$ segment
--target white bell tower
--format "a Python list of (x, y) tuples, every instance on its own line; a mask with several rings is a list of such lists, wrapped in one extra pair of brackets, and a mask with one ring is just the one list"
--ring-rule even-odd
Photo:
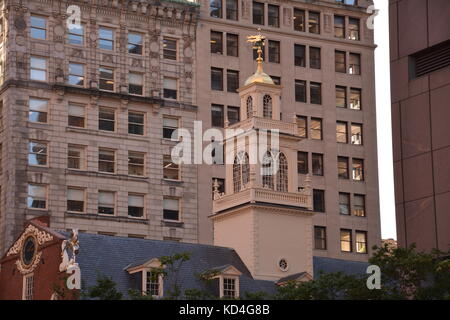
[(225, 193), (220, 195), (215, 184), (213, 208), (214, 244), (234, 248), (246, 264), (254, 277), (258, 279), (275, 280), (296, 273), (307, 272), (312, 276), (312, 191), (309, 184), (309, 177), (304, 183), (305, 187), (299, 191), (297, 168), (297, 151), (301, 140), (296, 123), (284, 122), (280, 120), (280, 102), (281, 86), (274, 84), (273, 80), (263, 71), (261, 49), (264, 38), (261, 34), (249, 37), (248, 41), (254, 43), (258, 50), (257, 70), (238, 91), (241, 99), (241, 121), (225, 128), (239, 130), (235, 135), (227, 137), (225, 141), (226, 159), (226, 174)]

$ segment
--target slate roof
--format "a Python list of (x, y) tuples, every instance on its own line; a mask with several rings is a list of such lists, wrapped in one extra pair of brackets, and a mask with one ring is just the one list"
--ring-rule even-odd
[(338, 259), (323, 257), (314, 256), (313, 261), (314, 277), (318, 277), (321, 271), (327, 273), (338, 272), (342, 272), (349, 275), (366, 274), (366, 269), (369, 264), (366, 262), (353, 261)]
[[(127, 296), (128, 289), (135, 288), (134, 281), (125, 269), (134, 266), (138, 266), (154, 258), (187, 252), (191, 254), (190, 259), (183, 264), (179, 272), (179, 282), (182, 294), (187, 289), (194, 289), (205, 290), (204, 282), (198, 280), (198, 275), (206, 271), (232, 265), (242, 273), (239, 279), (241, 297), (247, 292), (251, 293), (262, 291), (272, 295), (277, 291), (275, 282), (263, 280), (257, 280), (252, 277), (250, 272), (234, 249), (209, 245), (154, 240), (79, 233), (80, 250), (76, 260), (80, 265), (83, 289), (96, 285), (97, 275), (105, 275), (111, 277), (117, 285), (118, 290)], [(328, 258), (320, 257), (313, 257), (314, 277), (318, 276), (321, 270), (325, 272), (334, 272), (341, 271), (347, 274), (365, 274), (367, 263)], [(169, 274), (163, 283), (165, 292), (173, 282)], [(63, 231), (59, 232), (67, 237), (70, 233)]]
[[(276, 287), (273, 281), (254, 280), (249, 271), (234, 249), (217, 246), (153, 240), (80, 233), (79, 235), (80, 251), (77, 257), (77, 261), (80, 265), (83, 289), (96, 285), (96, 281), (99, 274), (109, 276), (116, 282), (118, 290), (126, 296), (129, 288), (134, 288), (132, 277), (123, 269), (127, 267), (140, 265), (151, 259), (174, 254), (187, 252), (191, 254), (190, 259), (183, 264), (179, 272), (179, 282), (182, 294), (187, 289), (194, 289), (205, 290), (202, 282), (198, 280), (197, 275), (203, 272), (217, 268), (217, 266), (232, 265), (242, 273), (239, 279), (241, 296), (246, 292), (256, 292), (263, 291), (271, 294), (275, 293)], [(169, 274), (164, 283), (164, 290), (170, 289), (171, 278)], [(67, 236), (68, 232), (60, 232)]]

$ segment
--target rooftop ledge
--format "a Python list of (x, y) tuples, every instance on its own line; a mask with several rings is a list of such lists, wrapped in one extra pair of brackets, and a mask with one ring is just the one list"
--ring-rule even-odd
[(297, 193), (281, 192), (270, 189), (262, 188), (250, 188), (228, 195), (224, 195), (215, 199), (213, 202), (213, 212), (216, 214), (226, 209), (229, 209), (249, 202), (252, 203), (261, 203), (265, 202), (268, 203), (302, 208), (306, 210), (312, 210), (312, 198), (308, 191), (300, 192)]
[(170, 2), (182, 4), (198, 7), (200, 7), (200, 4), (198, 0), (161, 0), (164, 2)]
[(241, 128), (244, 132), (253, 129), (257, 129), (274, 130), (278, 129), (280, 133), (292, 135), (299, 135), (299, 129), (296, 123), (292, 123), (275, 120), (267, 118), (255, 117), (251, 117), (227, 127), (227, 129), (236, 129)]

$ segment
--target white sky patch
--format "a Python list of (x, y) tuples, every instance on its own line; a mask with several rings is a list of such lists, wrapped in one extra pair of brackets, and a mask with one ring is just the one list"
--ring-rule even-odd
[(375, 8), (379, 10), (378, 14), (375, 19), (375, 27), (374, 32), (375, 44), (378, 46), (375, 52), (376, 101), (377, 123), (378, 155), (379, 177), (380, 207), (382, 238), (396, 238), (395, 202), (394, 193), (393, 170), (392, 143), (391, 112), (390, 83), (389, 31), (389, 25), (388, 4), (388, 0), (374, 0)]

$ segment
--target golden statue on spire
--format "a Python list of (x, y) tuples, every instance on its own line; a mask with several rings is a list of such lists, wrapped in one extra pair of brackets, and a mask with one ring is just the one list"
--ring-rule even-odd
[(257, 69), (255, 73), (245, 81), (245, 85), (255, 82), (263, 83), (274, 84), (273, 80), (267, 74), (263, 72), (263, 58), (262, 58), (264, 42), (266, 38), (265, 36), (261, 34), (261, 30), (262, 29), (258, 28), (258, 35), (253, 35), (247, 36), (247, 42), (252, 43), (253, 46), (252, 49), (257, 49), (258, 58), (256, 59), (257, 63)]

